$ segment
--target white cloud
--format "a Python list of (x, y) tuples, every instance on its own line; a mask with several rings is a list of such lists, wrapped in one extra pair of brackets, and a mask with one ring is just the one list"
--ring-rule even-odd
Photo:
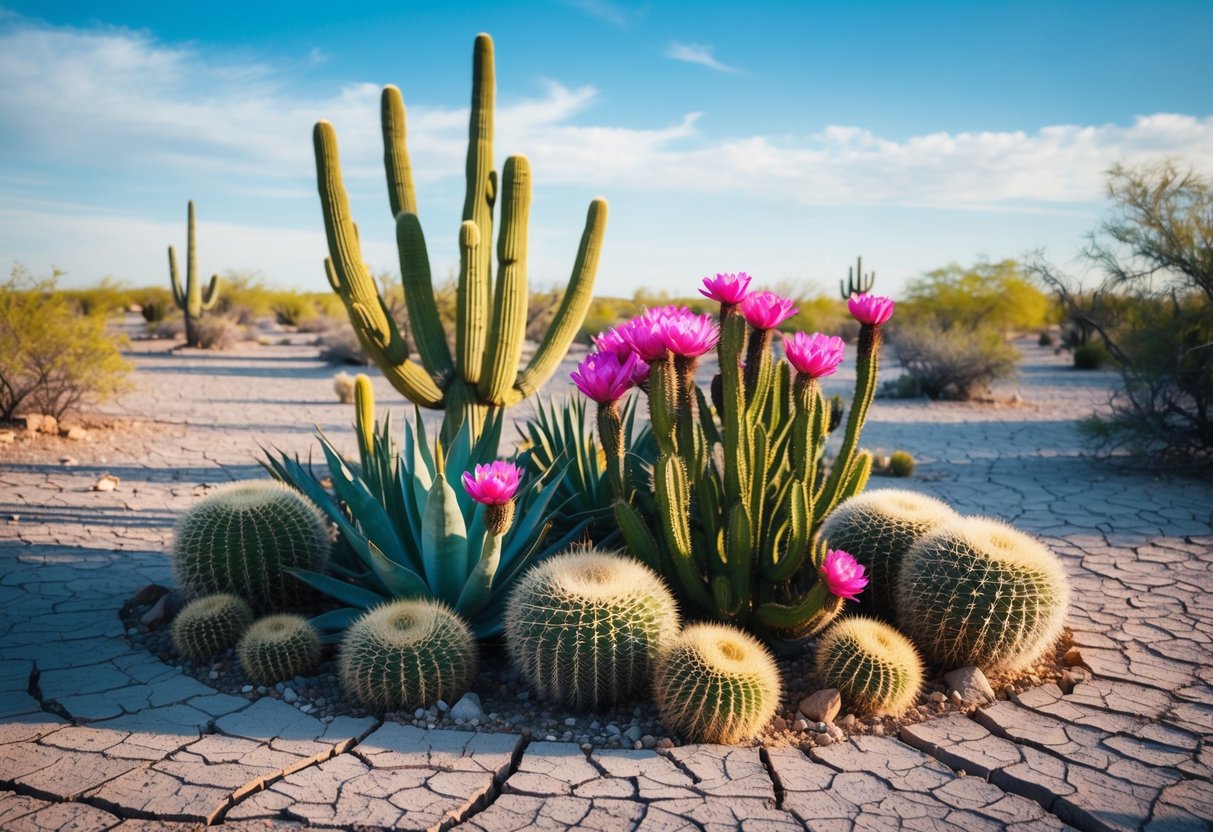
[(627, 26), (629, 22), (629, 13), (621, 6), (608, 0), (559, 0), (565, 5), (579, 10), (591, 16), (604, 20), (622, 28)]
[(720, 62), (713, 54), (714, 47), (709, 45), (689, 44), (678, 42), (672, 42), (667, 49), (666, 56), (675, 60), (702, 65), (720, 72), (737, 74), (742, 71), (737, 68)]

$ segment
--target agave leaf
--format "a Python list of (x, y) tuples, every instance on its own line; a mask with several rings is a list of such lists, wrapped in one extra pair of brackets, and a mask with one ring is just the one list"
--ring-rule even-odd
[(431, 593), (430, 588), (419, 574), (408, 567), (389, 558), (372, 541), (368, 541), (370, 563), (376, 575), (395, 597), (428, 597)]
[(404, 560), (406, 556), (395, 526), (387, 512), (362, 481), (354, 478), (330, 442), (321, 433), (320, 440), (327, 459), (334, 489), (350, 510), (367, 539), (372, 541), (397, 562)]
[(443, 475), (439, 473), (427, 499), (422, 522), (422, 560), (428, 583), (434, 596), (449, 603), (457, 599), (466, 578), (468, 557), (467, 532), (462, 511), (456, 494)]
[(366, 612), (362, 608), (344, 607), (329, 611), (309, 619), (310, 625), (322, 635), (335, 632), (339, 635), (355, 620)]
[(307, 570), (297, 569), (284, 569), (287, 573), (306, 583), (324, 594), (350, 606), (357, 607), (361, 609), (368, 609), (384, 602), (385, 597), (361, 587), (355, 586), (325, 575)]

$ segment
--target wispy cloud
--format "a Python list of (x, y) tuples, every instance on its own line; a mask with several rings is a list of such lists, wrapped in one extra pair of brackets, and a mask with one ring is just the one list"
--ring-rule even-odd
[(714, 47), (709, 45), (689, 44), (678, 42), (672, 42), (666, 50), (666, 56), (675, 60), (702, 65), (720, 72), (738, 74), (743, 71), (739, 68), (724, 64), (713, 55)]
[(604, 0), (559, 0), (562, 4), (579, 10), (591, 16), (604, 20), (622, 28), (629, 24), (629, 13), (621, 5)]

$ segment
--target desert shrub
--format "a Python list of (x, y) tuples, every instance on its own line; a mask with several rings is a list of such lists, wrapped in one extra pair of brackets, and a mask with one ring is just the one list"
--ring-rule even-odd
[(1014, 375), (1018, 353), (1005, 339), (1002, 334), (987, 327), (971, 329), (960, 326), (942, 330), (929, 322), (902, 322), (891, 332), (890, 345), (897, 360), (917, 384), (922, 393), (933, 399), (950, 399), (967, 400), (985, 392), (994, 381)]
[(903, 374), (897, 378), (881, 383), (876, 397), (897, 399), (916, 398), (923, 395), (922, 389), (917, 379), (913, 375)]
[(321, 335), (332, 330), (340, 328), (345, 322), (344, 316), (340, 319), (323, 314), (319, 314), (314, 316), (306, 318), (297, 325), (298, 332)]
[(1054, 344), (1054, 340), (1051, 334), (1047, 331), (1043, 331), (1039, 333), (1038, 342), (1038, 346), (1045, 347), (1052, 347)]
[(336, 328), (322, 333), (317, 339), (317, 343), (320, 348), (319, 358), (329, 363), (356, 366), (367, 366), (370, 361), (363, 349), (351, 325), (347, 322), (343, 322)]
[(198, 348), (212, 350), (225, 350), (234, 347), (243, 337), (244, 333), (238, 321), (226, 316), (210, 315), (199, 320), (196, 325), (197, 331)]
[(106, 317), (135, 303), (134, 292), (120, 281), (110, 277), (104, 277), (94, 286), (85, 289), (61, 290), (62, 294), (67, 298), (77, 313), (83, 315), (98, 315)]
[(1093, 236), (1083, 256), (1100, 281), (1095, 289), (1083, 289), (1081, 281), (1059, 272), (1039, 255), (1032, 264), (1032, 272), (1055, 291), (1076, 331), (1102, 343), (1120, 371), (1123, 382), (1112, 398), (1110, 415), (1091, 418), (1084, 427), (1105, 451), (1125, 450), (1175, 464), (1203, 466), (1213, 463), (1213, 180), (1171, 161), (1138, 168), (1114, 167), (1109, 175), (1108, 192), (1114, 211)]
[(0, 419), (11, 420), (20, 411), (47, 414), (58, 418), (89, 400), (103, 398), (123, 388), (129, 365), (122, 359), (119, 347), (123, 340), (107, 331), (104, 315), (77, 315), (74, 302), (56, 288), (57, 273), (48, 278), (34, 278), (20, 265), (14, 267), (8, 280), (0, 286)]
[(296, 293), (281, 292), (271, 301), (271, 309), (277, 322), (283, 326), (297, 327), (303, 321), (316, 317), (315, 307), (311, 303), (307, 297)]
[(1051, 307), (1050, 299), (1013, 260), (1005, 260), (997, 263), (981, 262), (967, 268), (952, 264), (909, 281), (904, 298), (898, 302), (898, 314), (901, 320), (932, 320), (941, 329), (986, 327), (999, 332), (1036, 329), (1049, 322)]
[(1091, 341), (1075, 348), (1073, 352), (1073, 361), (1075, 369), (1086, 370), (1099, 370), (1106, 364), (1110, 357), (1107, 349), (1101, 341)]
[(343, 404), (349, 404), (354, 402), (355, 398), (355, 378), (344, 372), (339, 372), (333, 378), (333, 388), (339, 402)]
[(151, 337), (159, 339), (165, 339), (176, 340), (184, 337), (184, 320), (180, 317), (172, 317), (163, 319), (148, 326), (148, 332)]

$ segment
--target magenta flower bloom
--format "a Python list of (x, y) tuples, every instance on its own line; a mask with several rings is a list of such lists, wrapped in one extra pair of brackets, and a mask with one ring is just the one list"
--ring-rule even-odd
[(790, 299), (784, 298), (770, 291), (764, 291), (750, 294), (741, 301), (741, 311), (747, 322), (757, 330), (767, 330), (774, 329), (786, 320), (796, 314), (797, 310)]
[(866, 293), (862, 294), (853, 293), (847, 303), (853, 317), (863, 325), (878, 327), (884, 324), (891, 318), (895, 306), (894, 301), (887, 297), (871, 295)]
[(580, 391), (599, 404), (608, 404), (619, 399), (634, 383), (637, 364), (643, 364), (634, 352), (628, 352), (626, 359), (613, 352), (599, 352), (588, 355), (570, 375), (572, 379)]
[(845, 356), (845, 344), (840, 337), (814, 333), (810, 335), (802, 332), (797, 332), (790, 336), (784, 336), (785, 354), (792, 365), (801, 374), (815, 379), (833, 374)]
[(830, 593), (845, 600), (858, 600), (857, 596), (869, 582), (864, 566), (856, 561), (852, 555), (842, 550), (828, 550), (822, 566), (819, 571), (820, 576)]
[(682, 314), (668, 316), (658, 324), (660, 337), (666, 348), (677, 355), (689, 358), (694, 358), (702, 355), (712, 349), (720, 339), (719, 326), (711, 315), (698, 315), (682, 309)]
[(474, 470), (463, 473), (462, 480), (465, 489), (474, 501), (490, 506), (507, 504), (512, 500), (521, 484), (522, 470), (514, 463), (502, 461), (496, 461), (486, 464), (476, 465)]
[(744, 272), (722, 274), (718, 273), (715, 278), (703, 278), (704, 288), (699, 290), (701, 294), (722, 304), (734, 305), (742, 302), (747, 295), (751, 277)]
[(634, 353), (643, 361), (650, 362), (661, 358), (665, 355), (667, 348), (661, 337), (662, 326), (660, 320), (645, 313), (627, 322), (619, 328), (620, 335)]

